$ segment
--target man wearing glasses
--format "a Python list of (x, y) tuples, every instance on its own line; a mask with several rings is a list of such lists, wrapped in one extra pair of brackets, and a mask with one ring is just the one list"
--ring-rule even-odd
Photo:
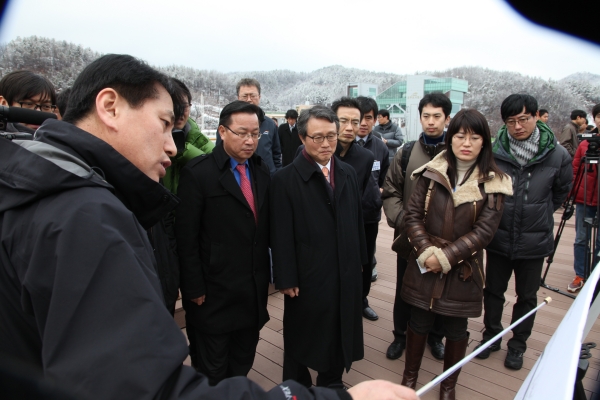
[[(362, 300), (362, 267), (367, 260), (361, 205), (362, 188), (358, 184), (355, 169), (334, 156), (340, 122), (334, 111), (324, 106), (316, 106), (302, 112), (297, 122), (298, 130), (304, 147), (296, 158), (273, 177), (271, 188), (271, 242), (276, 287), (284, 296), (284, 347), (283, 380), (293, 379), (308, 387), (313, 384), (308, 367), (318, 372), (315, 385), (343, 389), (342, 376), (344, 369), (349, 370), (353, 361), (363, 359)], [(360, 124), (360, 113), (358, 108), (354, 119)]]
[[(271, 118), (265, 116), (264, 112), (260, 108), (261, 112), (259, 116), (260, 130), (262, 136), (260, 141), (256, 150), (256, 154), (262, 158), (269, 168), (271, 176), (282, 167), (281, 148), (277, 126)], [(248, 78), (244, 78), (239, 81), (236, 86), (236, 92), (239, 100), (259, 106), (261, 97), (261, 88), (260, 84), (256, 79)], [(216, 142), (218, 144), (221, 139), (218, 134)]]
[[(19, 107), (46, 112), (56, 112), (56, 96), (55, 89), (51, 82), (44, 77), (33, 73), (29, 71), (22, 70), (12, 72), (4, 76), (0, 81), (0, 105), (11, 107)], [(13, 123), (8, 123), (6, 129), (7, 132), (21, 132), (34, 133), (39, 125)]]
[(269, 169), (264, 161), (255, 154), (260, 138), (259, 117), (263, 113), (257, 105), (235, 100), (223, 108), (220, 116), (218, 132), (222, 140), (210, 154), (194, 158), (182, 169), (178, 191), (181, 203), (177, 211), (175, 227), (181, 270), (181, 290), (188, 329), (192, 364), (202, 373), (208, 376), (211, 386), (226, 378), (236, 376), (246, 376), (253, 364), (260, 330), (269, 318), (266, 306), (270, 276), (269, 239), (269, 209), (268, 188), (270, 181)]
[[(548, 126), (537, 118), (538, 104), (536, 99), (527, 94), (512, 94), (504, 100), (501, 106), (501, 115), (505, 125), (501, 128), (493, 145), (494, 158), (498, 166), (512, 178), (514, 195), (506, 198), (501, 223), (494, 238), (487, 248), (486, 279), (484, 291), (484, 322), (485, 328), (480, 346), (488, 346), (477, 358), (488, 359), (490, 352), (501, 350), (500, 341), (485, 343), (504, 329), (501, 321), (509, 279), (514, 271), (517, 300), (513, 307), (511, 324), (535, 307), (544, 258), (552, 253), (554, 244), (553, 229), (554, 225), (553, 214), (561, 205), (570, 191), (572, 178), (571, 156), (563, 146), (557, 144), (555, 136)], [(516, 370), (521, 369), (527, 340), (531, 334), (534, 321), (534, 314), (513, 329), (513, 336), (507, 343), (508, 350), (505, 360), (505, 367)]]

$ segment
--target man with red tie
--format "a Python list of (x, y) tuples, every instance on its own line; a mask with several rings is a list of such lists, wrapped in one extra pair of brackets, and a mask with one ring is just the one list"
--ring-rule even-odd
[(246, 376), (252, 367), (260, 330), (269, 318), (266, 306), (270, 276), (269, 237), (269, 208), (268, 187), (270, 183), (269, 167), (255, 153), (261, 134), (259, 128), (260, 107), (250, 103), (235, 100), (223, 108), (220, 116), (218, 132), (222, 140), (210, 154), (195, 158), (182, 170), (178, 192), (181, 202), (176, 215), (176, 233), (181, 270), (181, 291), (186, 317), (186, 326), (193, 366), (208, 377), (212, 386), (224, 379), (233, 376)]
[(298, 133), (305, 147), (291, 164), (276, 173), (273, 177), (271, 188), (271, 244), (276, 288), (285, 295), (284, 306), (284, 347), (283, 380), (293, 379), (309, 387), (313, 384), (308, 367), (318, 372), (316, 385), (343, 390), (342, 376), (344, 369), (349, 370), (353, 361), (363, 359), (362, 303), (362, 267), (367, 261), (361, 202), (362, 191), (353, 168), (335, 156), (340, 120), (329, 107), (316, 106), (302, 112), (298, 120)]

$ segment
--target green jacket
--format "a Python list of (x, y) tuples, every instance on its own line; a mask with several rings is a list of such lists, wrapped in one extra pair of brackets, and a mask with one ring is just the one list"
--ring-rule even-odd
[[(540, 121), (537, 121), (537, 126), (540, 132), (540, 139), (538, 151), (536, 155), (529, 163), (536, 161), (548, 152), (556, 147), (556, 140), (554, 134), (547, 125)], [(503, 125), (497, 135), (496, 139), (493, 143), (493, 153), (498, 154), (501, 146), (505, 154), (513, 160), (516, 161), (516, 160), (510, 151), (509, 136), (506, 125)]]
[(201, 132), (196, 122), (190, 117), (184, 129), (185, 132), (189, 128), (186, 137), (185, 149), (183, 153), (171, 159), (172, 165), (166, 169), (166, 174), (163, 179), (163, 183), (165, 187), (175, 194), (177, 194), (177, 190), (181, 169), (192, 159), (203, 154), (210, 154), (216, 145), (206, 136)]

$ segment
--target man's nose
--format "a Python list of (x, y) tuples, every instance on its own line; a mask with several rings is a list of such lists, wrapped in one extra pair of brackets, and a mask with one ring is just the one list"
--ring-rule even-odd
[(164, 148), (165, 153), (170, 157), (175, 157), (177, 154), (177, 149), (175, 144), (171, 133), (170, 133), (165, 141)]

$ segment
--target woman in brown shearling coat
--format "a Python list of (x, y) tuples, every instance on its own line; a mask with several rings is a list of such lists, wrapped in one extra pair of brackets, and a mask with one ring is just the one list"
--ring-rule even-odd
[[(443, 316), (446, 340), (444, 370), (448, 369), (464, 357), (468, 341), (467, 318), (481, 316), (484, 280), (483, 259), (483, 250), (492, 239), (501, 219), (505, 195), (512, 195), (512, 181), (496, 165), (493, 158), (489, 127), (483, 115), (473, 109), (460, 111), (450, 123), (446, 137), (446, 150), (438, 155), (433, 160), (414, 172), (410, 179), (420, 178), (408, 204), (405, 219), (406, 232), (412, 248), (403, 282), (401, 294), (404, 301), (414, 306), (407, 332), (407, 355), (402, 385), (415, 388), (428, 333), (433, 325), (436, 313)], [(459, 370), (443, 381), (440, 388), (440, 399), (454, 399)]]

